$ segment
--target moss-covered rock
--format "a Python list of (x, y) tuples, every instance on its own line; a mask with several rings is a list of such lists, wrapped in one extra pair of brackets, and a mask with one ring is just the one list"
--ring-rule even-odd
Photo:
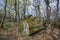
[(30, 34), (35, 32), (36, 31), (37, 31), (43, 28), (40, 23), (41, 22), (40, 18), (34, 17), (30, 17), (32, 18), (26, 18), (24, 21), (28, 23), (29, 27), (29, 32)]
[(29, 25), (29, 27), (33, 27), (34, 23), (35, 25), (35, 20), (31, 18), (28, 18), (23, 21), (26, 21)]
[(39, 30), (45, 27), (41, 26), (40, 22), (41, 22), (40, 18), (34, 17), (30, 17), (32, 18), (27, 18), (18, 25), (20, 25), (18, 30), (20, 31), (18, 32), (23, 32), (27, 34), (28, 35), (34, 33), (34, 32)]

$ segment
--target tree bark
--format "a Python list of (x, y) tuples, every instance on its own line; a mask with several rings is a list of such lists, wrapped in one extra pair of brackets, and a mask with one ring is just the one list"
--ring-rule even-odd
[(18, 17), (20, 23), (20, 19), (19, 8), (19, 0), (18, 1)]
[(6, 11), (7, 13), (6, 8), (7, 4), (7, 0), (5, 0), (5, 5), (4, 9), (5, 13), (1, 22), (1, 28), (5, 28), (3, 26), (6, 16)]
[[(19, 0), (18, 0), (18, 4), (17, 5), (17, 0), (15, 0), (15, 10), (16, 14), (15, 17), (15, 21), (16, 23), (18, 19), (19, 21), (20, 23), (20, 19), (19, 10)], [(18, 18), (17, 19), (17, 17), (18, 17)]]
[(15, 22), (17, 22), (17, 0), (15, 0), (15, 10), (16, 14), (15, 15)]
[(24, 7), (23, 12), (24, 10), (24, 14), (23, 15), (25, 20), (25, 15), (26, 7)]
[(58, 22), (58, 18), (59, 8), (59, 0), (57, 0), (57, 9), (56, 18), (56, 22)]
[(49, 20), (49, 8), (48, 10), (49, 5), (49, 1), (48, 0), (44, 0), (46, 1), (47, 9), (46, 8), (47, 16), (47, 20)]

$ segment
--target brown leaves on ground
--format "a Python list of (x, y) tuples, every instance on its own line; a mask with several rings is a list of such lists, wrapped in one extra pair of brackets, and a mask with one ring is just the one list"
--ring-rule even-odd
[[(60, 40), (60, 34), (59, 36), (60, 32), (60, 29), (54, 28), (50, 28), (52, 27), (47, 28), (47, 29), (37, 33), (36, 34), (32, 36), (27, 36), (23, 34), (25, 33), (19, 33), (18, 30), (19, 27), (15, 27), (11, 28), (7, 30), (0, 30), (0, 39), (3, 40), (55, 40), (53, 39), (58, 40)], [(52, 37), (52, 35), (53, 35), (53, 36)]]

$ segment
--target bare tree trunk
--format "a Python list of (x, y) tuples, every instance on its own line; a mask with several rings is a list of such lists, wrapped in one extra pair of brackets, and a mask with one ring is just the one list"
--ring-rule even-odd
[[(57, 14), (59, 11), (59, 0), (57, 0)], [(58, 13), (57, 16), (58, 18)]]
[(34, 6), (37, 13), (36, 16), (40, 17), (40, 13), (41, 15), (40, 10), (39, 0), (35, 0), (32, 2), (34, 2), (33, 6)]
[(52, 34), (52, 33), (51, 29), (52, 31), (51, 22), (50, 18), (51, 14), (51, 7), (49, 5), (49, 0), (45, 0), (46, 4), (46, 6), (47, 10), (46, 8), (47, 16), (46, 21), (47, 19), (46, 27), (49, 28), (50, 28), (50, 34)]
[(16, 14), (15, 15), (15, 22), (17, 22), (17, 0), (15, 0), (15, 10)]
[(20, 23), (20, 19), (19, 8), (19, 0), (18, 1), (18, 17)]
[(24, 14), (23, 15), (25, 20), (25, 15), (26, 7), (24, 7), (23, 12), (24, 10)]
[(48, 21), (50, 17), (49, 14), (49, 0), (44, 0), (46, 1), (47, 9), (46, 8), (47, 15), (47, 19)]
[(58, 18), (59, 8), (59, 0), (57, 0), (57, 9), (56, 18), (56, 22), (58, 22)]
[[(19, 21), (20, 23), (20, 19), (19, 10), (19, 0), (18, 0), (18, 4), (17, 5), (17, 0), (15, 0), (15, 10), (16, 14), (15, 17), (15, 21), (16, 23), (18, 19)], [(18, 18), (17, 19), (17, 17), (18, 17)]]
[(35, 7), (37, 12), (37, 16), (40, 17), (40, 6), (38, 5)]
[(5, 0), (5, 8), (4, 6), (5, 13), (1, 22), (1, 27), (4, 28), (3, 26), (5, 18), (6, 18), (6, 11), (7, 13), (6, 8), (7, 4), (7, 0)]

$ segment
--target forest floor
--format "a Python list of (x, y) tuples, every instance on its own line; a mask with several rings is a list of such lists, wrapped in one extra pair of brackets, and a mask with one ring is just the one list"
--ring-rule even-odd
[(1, 29), (0, 32), (0, 40), (60, 40), (60, 29), (50, 27), (46, 28), (46, 30), (39, 31), (39, 32), (33, 35), (29, 36), (27, 36), (23, 33), (18, 32), (18, 28), (20, 27), (12, 27), (7, 30), (5, 30)]

